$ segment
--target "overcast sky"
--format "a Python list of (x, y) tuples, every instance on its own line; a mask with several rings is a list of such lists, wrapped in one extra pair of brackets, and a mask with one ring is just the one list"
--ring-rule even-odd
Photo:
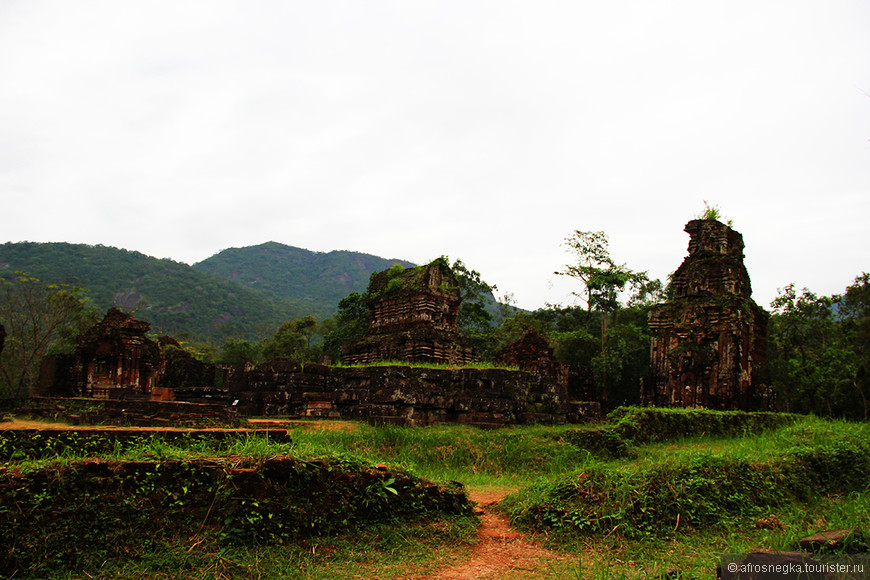
[(765, 307), (790, 281), (823, 294), (839, 293), (870, 265), (870, 3), (866, 0), (508, 1), (443, 0), (269, 1), (0, 0), (0, 241), (57, 241), (110, 245), (193, 264), (224, 249), (274, 241), (317, 251), (347, 249), (422, 263), (443, 254), (461, 259), (525, 308), (570, 302), (578, 284), (552, 274), (572, 259), (561, 244), (574, 230), (605, 230), (615, 260), (663, 279), (684, 260), (688, 241), (683, 225), (710, 204), (717, 205), (743, 235), (755, 300)]

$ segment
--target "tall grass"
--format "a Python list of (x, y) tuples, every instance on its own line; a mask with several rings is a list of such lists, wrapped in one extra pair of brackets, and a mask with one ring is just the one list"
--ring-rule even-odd
[(506, 508), (517, 520), (537, 528), (548, 528), (585, 534), (603, 534), (619, 529), (620, 533), (635, 537), (668, 535), (673, 530), (727, 525), (757, 517), (784, 506), (817, 502), (822, 498), (845, 494), (864, 494), (870, 492), (870, 425), (842, 423), (807, 419), (794, 425), (760, 435), (721, 439), (704, 438), (690, 442), (652, 445), (640, 449), (637, 459), (598, 464), (508, 498)]
[(523, 486), (579, 468), (594, 460), (588, 451), (573, 446), (555, 434), (569, 428), (534, 426), (485, 430), (459, 425), (447, 425), (412, 428), (390, 426), (378, 427), (360, 424), (354, 430), (322, 430), (300, 429), (291, 432), (294, 452), (312, 455), (341, 453), (354, 455), (366, 461), (395, 464), (408, 469), (417, 475), (428, 479), (461, 481), (467, 485), (498, 485)]

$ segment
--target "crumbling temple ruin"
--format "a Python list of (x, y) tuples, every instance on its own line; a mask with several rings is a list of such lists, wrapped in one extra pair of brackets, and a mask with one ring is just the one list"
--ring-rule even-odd
[(601, 407), (594, 378), (589, 368), (572, 367), (558, 362), (553, 349), (546, 340), (533, 330), (528, 330), (519, 340), (506, 346), (496, 354), (495, 358), (497, 362), (508, 367), (514, 367), (546, 377), (552, 382), (567, 388), (562, 396), (570, 416), (581, 418), (597, 417), (601, 415)]
[(426, 265), (406, 269), (398, 265), (373, 276), (368, 290), (369, 328), (366, 336), (348, 345), (342, 355), (346, 364), (362, 364), (380, 361), (399, 361), (452, 364), (464, 364), (477, 359), (473, 346), (459, 335), (458, 326), (459, 311), (462, 300), (458, 282), (445, 259), (439, 258)]
[(561, 382), (566, 382), (568, 375), (568, 367), (559, 363), (556, 359), (553, 349), (546, 340), (533, 330), (528, 330), (521, 339), (506, 346), (497, 353), (495, 358), (500, 363), (506, 366), (514, 366), (523, 370), (532, 371), (551, 377)]
[[(345, 363), (397, 361), (389, 366), (336, 367), (277, 358), (259, 365), (222, 366), (198, 361), (168, 336), (154, 341), (145, 336), (151, 325), (111, 308), (104, 320), (84, 333), (74, 356), (46, 360), (40, 382), (42, 396), (79, 396), (120, 399), (124, 402), (165, 406), (205, 405), (229, 407), (241, 414), (356, 419), (404, 425), (458, 422), (487, 427), (524, 423), (571, 423), (600, 416), (600, 404), (580, 397), (590, 391), (572, 387), (570, 370), (557, 362), (546, 340), (532, 333), (502, 351), (502, 362), (520, 368), (468, 368), (465, 364), (476, 358), (472, 345), (457, 332), (461, 298), (458, 282), (443, 258), (426, 265), (407, 269), (398, 266), (374, 275), (369, 288), (369, 334), (349, 345), (345, 352)], [(410, 367), (405, 362), (447, 363), (450, 368)]]
[(684, 230), (690, 235), (688, 255), (673, 276), (669, 301), (649, 312), (649, 326), (651, 334), (651, 368), (642, 388), (642, 403), (646, 405), (707, 408), (721, 410), (768, 410), (773, 406), (766, 372), (766, 333), (768, 314), (752, 300), (750, 280), (743, 262), (744, 241), (741, 234), (724, 224), (710, 218), (689, 221)]
[(152, 396), (162, 359), (159, 344), (145, 336), (151, 327), (148, 322), (140, 321), (116, 308), (110, 308), (101, 322), (88, 329), (80, 338), (75, 354), (75, 373), (77, 377), (76, 394), (97, 398), (117, 398), (122, 394)]

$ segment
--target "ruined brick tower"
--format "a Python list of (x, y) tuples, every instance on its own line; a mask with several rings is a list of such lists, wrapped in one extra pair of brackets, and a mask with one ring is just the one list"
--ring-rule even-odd
[(644, 405), (709, 408), (713, 409), (768, 410), (772, 405), (766, 370), (766, 333), (768, 314), (752, 300), (750, 280), (743, 262), (743, 239), (741, 234), (716, 220), (698, 219), (688, 222), (684, 230), (690, 235), (688, 255), (675, 273), (671, 285), (672, 295), (669, 301), (650, 312), (651, 352), (650, 375), (643, 381), (642, 400)]
[(429, 264), (406, 269), (397, 265), (372, 277), (368, 291), (369, 327), (366, 337), (351, 343), (343, 353), (344, 363), (357, 364), (388, 360), (457, 364), (463, 364), (476, 359), (473, 347), (458, 334), (458, 319), (461, 297), (458, 282), (444, 259), (437, 259)]
[(161, 357), (159, 345), (146, 336), (151, 324), (136, 319), (116, 308), (110, 308), (102, 321), (84, 332), (81, 336), (75, 353), (78, 379), (77, 391), (79, 395), (101, 398), (114, 398), (121, 395), (150, 397), (160, 371)]

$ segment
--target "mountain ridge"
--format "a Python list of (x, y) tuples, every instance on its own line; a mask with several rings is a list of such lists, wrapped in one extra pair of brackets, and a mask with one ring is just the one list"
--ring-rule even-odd
[(345, 250), (318, 252), (270, 241), (254, 246), (225, 249), (193, 266), (167, 258), (156, 258), (137, 251), (101, 245), (75, 244), (63, 242), (10, 242), (0, 245), (0, 278), (20, 271), (50, 283), (75, 285), (88, 290), (88, 296), (100, 311), (118, 304), (151, 324), (156, 332), (216, 341), (229, 337), (258, 339), (271, 335), (283, 321), (308, 315), (326, 318), (337, 310), (338, 301), (354, 291), (365, 292), (371, 273), (385, 269), (397, 262), (410, 267), (411, 262)]
[(253, 246), (226, 249), (200, 262), (193, 264), (193, 268), (230, 279), (247, 287), (267, 289), (279, 296), (301, 298), (316, 297), (337, 307), (337, 302), (352, 292), (363, 292), (367, 287), (371, 273), (384, 270), (397, 263), (407, 267), (415, 266), (412, 262), (398, 259), (388, 259), (364, 253), (344, 250), (335, 250), (328, 252), (317, 252), (271, 241)]

